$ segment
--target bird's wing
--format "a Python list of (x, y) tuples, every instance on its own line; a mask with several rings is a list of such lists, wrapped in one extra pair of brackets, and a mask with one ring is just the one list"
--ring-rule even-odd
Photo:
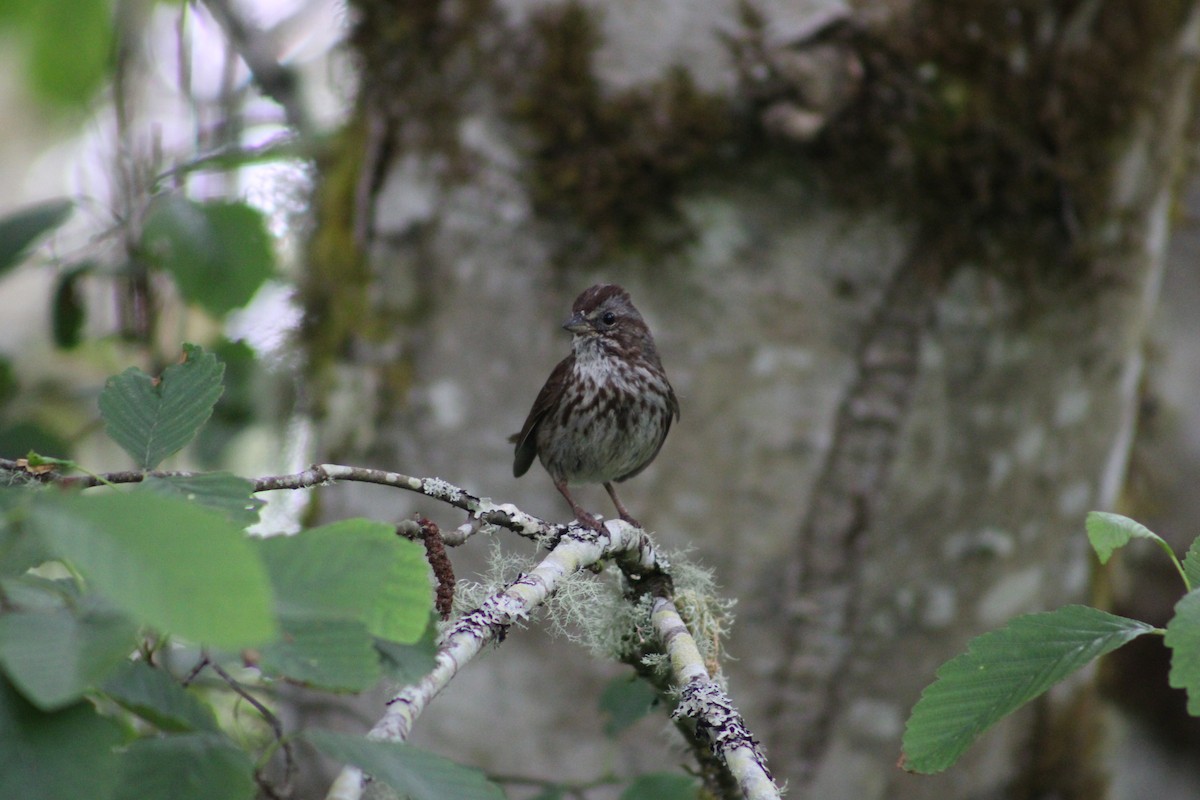
[(516, 445), (514, 457), (513, 470), (514, 477), (520, 477), (528, 470), (537, 454), (536, 431), (539, 424), (548, 412), (558, 405), (574, 363), (573, 353), (560, 361), (544, 384), (536, 398), (520, 432), (509, 438)]

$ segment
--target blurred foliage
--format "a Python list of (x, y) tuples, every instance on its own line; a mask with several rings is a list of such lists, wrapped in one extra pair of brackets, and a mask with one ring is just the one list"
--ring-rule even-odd
[(171, 273), (185, 299), (218, 316), (245, 305), (274, 270), (275, 260), (271, 242), (261, 212), (243, 202), (218, 201), (199, 203), (177, 194), (171, 194), (154, 200), (143, 226), (141, 248), (155, 266)]
[(28, 85), (37, 97), (49, 105), (67, 108), (84, 106), (111, 73), (115, 43), (114, 7), (111, 0), (0, 0), (0, 32), (7, 47), (16, 47), (21, 54)]
[(37, 239), (63, 224), (73, 208), (73, 203), (66, 200), (55, 200), (34, 205), (12, 213), (0, 220), (0, 276), (20, 262), (28, 249)]

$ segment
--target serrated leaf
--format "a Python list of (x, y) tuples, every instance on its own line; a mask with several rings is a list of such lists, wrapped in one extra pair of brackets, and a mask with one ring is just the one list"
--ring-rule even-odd
[(697, 780), (689, 776), (670, 773), (651, 773), (635, 778), (621, 795), (619, 800), (695, 800), (698, 795), (699, 784)]
[(177, 194), (157, 201), (147, 219), (143, 230), (142, 245), (159, 265), (172, 273), (184, 297), (218, 316), (245, 305), (274, 270), (274, 255), (270, 238), (261, 213), (244, 203), (221, 201), (198, 203)]
[(924, 690), (909, 719), (903, 739), (904, 767), (912, 772), (937, 773), (952, 765), (978, 736), (1008, 714), (1100, 656), (1153, 629), (1151, 625), (1074, 604), (1049, 612), (1018, 616), (1002, 628), (970, 640), (967, 652), (948, 661), (937, 672), (937, 680)]
[(1151, 540), (1163, 544), (1163, 540), (1143, 525), (1125, 516), (1107, 512), (1091, 511), (1087, 516), (1086, 527), (1089, 540), (1097, 554), (1101, 564), (1106, 564), (1113, 552), (1135, 538)]
[(210, 416), (214, 405), (222, 392), (223, 367), (213, 355), (194, 345), (184, 344), (184, 362), (168, 367), (158, 381), (134, 366), (108, 380), (99, 399), (101, 414), (107, 424), (106, 433), (130, 455), (142, 469), (153, 469), (164, 459), (186, 445)]
[(504, 795), (500, 788), (487, 780), (485, 775), (479, 770), (459, 765), (449, 760), (407, 744), (369, 740), (365, 738), (317, 730), (304, 733), (305, 738), (327, 756), (344, 763), (353, 764), (412, 800), (503, 800)]
[(138, 490), (183, 499), (218, 512), (242, 528), (258, 523), (260, 509), (266, 502), (252, 496), (253, 485), (250, 481), (226, 472), (216, 472), (187, 476), (148, 477), (138, 486)]
[(166, 732), (219, 731), (211, 709), (183, 686), (164, 669), (152, 667), (143, 661), (128, 663), (106, 681), (101, 689), (109, 698)]
[(78, 800), (82, 798), (107, 798), (116, 782), (118, 763), (114, 750), (121, 738), (120, 729), (110, 720), (99, 716), (89, 702), (81, 702), (53, 713), (43, 713), (27, 702), (7, 681), (0, 678), (0, 798), (36, 798), (40, 800)]
[(75, 702), (89, 689), (98, 685), (126, 661), (137, 645), (137, 627), (126, 617), (109, 614), (90, 614), (78, 617), (66, 608), (45, 612), (14, 612), (0, 615), (0, 662), (11, 680), (28, 700), (45, 711), (53, 711)]
[(396, 536), (391, 526), (371, 520), (348, 520), (308, 530), (292, 536), (276, 536), (254, 542), (269, 570), (280, 615), (292, 618), (361, 620), (373, 636), (403, 643), (416, 642), (428, 623), (432, 599), (423, 547)]
[(1191, 545), (1183, 561), (1182, 566), (1183, 570), (1188, 582), (1190, 590), (1200, 588), (1200, 538), (1197, 538)]
[(1200, 716), (1200, 589), (1188, 593), (1176, 604), (1174, 615), (1167, 625), (1164, 643), (1172, 650), (1169, 683), (1170, 687), (1186, 689), (1188, 698), (1188, 713), (1194, 716)]
[(278, 640), (262, 648), (260, 652), (259, 667), (266, 674), (281, 676), (303, 684), (333, 691), (360, 692), (373, 686), (381, 678), (380, 658), (364, 625), (353, 621), (295, 619), (285, 618), (282, 622), (282, 631)]
[(606, 716), (604, 727), (605, 734), (613, 738), (650, 713), (658, 698), (658, 693), (649, 683), (636, 677), (619, 676), (608, 683), (602, 693), (599, 702), (600, 709)]
[(0, 219), (0, 276), (22, 261), (29, 247), (41, 237), (60, 225), (67, 219), (74, 207), (70, 200), (60, 199), (41, 203), (23, 208)]
[(77, 496), (41, 495), (28, 523), (59, 557), (71, 563), (90, 587), (141, 623), (201, 643), (230, 649), (263, 644), (275, 636), (276, 626), (267, 574), (256, 552), (239, 528), (213, 512), (181, 500), (144, 493), (111, 493)]
[(251, 800), (255, 797), (254, 766), (247, 754), (223, 734), (193, 733), (135, 740), (121, 758), (121, 780), (111, 800)]

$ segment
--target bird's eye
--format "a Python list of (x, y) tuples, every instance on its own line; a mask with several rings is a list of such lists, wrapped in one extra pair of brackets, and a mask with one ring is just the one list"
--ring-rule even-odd
[(602, 314), (601, 321), (607, 326), (611, 326), (616, 321), (616, 316), (614, 312), (609, 311)]

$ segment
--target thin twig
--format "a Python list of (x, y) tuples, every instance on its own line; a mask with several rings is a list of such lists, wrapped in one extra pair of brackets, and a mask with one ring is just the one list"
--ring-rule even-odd
[(187, 688), (210, 663), (209, 658), (205, 653), (196, 664), (181, 681), (182, 688)]
[(283, 783), (286, 792), (295, 771), (295, 763), (294, 754), (290, 743), (286, 740), (282, 723), (278, 717), (225, 670), (215, 661), (209, 661), (208, 665), (222, 678), (231, 689), (257, 710), (273, 731), (276, 740), (284, 754), (285, 768)]
[[(464, 510), (483, 523), (507, 528), (526, 538), (553, 541), (570, 529), (580, 526), (576, 523), (568, 525), (547, 522), (524, 512), (510, 504), (497, 504), (486, 498), (481, 498), (438, 478), (418, 478), (396, 472), (331, 464), (319, 464), (297, 473), (250, 479), (253, 493), (268, 491), (306, 489), (342, 481), (370, 483), (389, 486), (421, 494)], [(88, 488), (109, 484), (138, 483), (149, 477), (192, 477), (206, 473), (180, 471), (139, 471), (133, 470), (77, 476), (61, 476), (54, 473), (35, 474), (18, 461), (0, 458), (0, 471), (9, 471), (44, 482), (52, 482), (65, 487)]]

